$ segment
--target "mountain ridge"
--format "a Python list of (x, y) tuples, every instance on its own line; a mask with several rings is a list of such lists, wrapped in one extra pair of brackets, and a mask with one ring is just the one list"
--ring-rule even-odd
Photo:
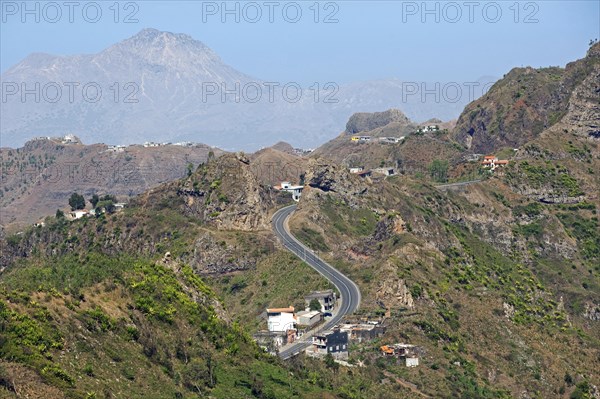
[[(16, 94), (10, 94), (2, 105), (3, 117), (0, 123), (0, 138), (4, 146), (19, 146), (32, 137), (43, 135), (55, 136), (73, 132), (87, 142), (106, 141), (121, 144), (150, 141), (189, 141), (202, 142), (228, 150), (256, 150), (282, 139), (292, 143), (295, 147), (306, 146), (314, 148), (335, 135), (353, 113), (398, 107), (417, 121), (435, 117), (446, 119), (455, 118), (470, 99), (463, 96), (456, 102), (423, 101), (420, 95), (405, 95), (404, 82), (396, 79), (333, 85), (327, 90), (323, 81), (317, 89), (303, 87), (298, 100), (287, 98), (283, 91), (287, 84), (298, 87), (295, 82), (278, 82), (274, 89), (265, 86), (265, 80), (249, 76), (224, 63), (218, 55), (204, 44), (188, 35), (145, 29), (132, 37), (125, 39), (94, 54), (63, 56), (32, 54), (2, 74), (2, 80), (9, 83)], [(37, 82), (39, 102), (33, 102), (34, 95), (27, 95), (23, 101), (21, 87), (34, 88)], [(95, 93), (98, 88), (103, 92), (97, 102)], [(270, 101), (270, 90), (274, 90), (275, 100)], [(64, 82), (74, 82), (74, 88)], [(58, 89), (61, 95), (54, 101)], [(74, 93), (72, 102), (70, 90)]]

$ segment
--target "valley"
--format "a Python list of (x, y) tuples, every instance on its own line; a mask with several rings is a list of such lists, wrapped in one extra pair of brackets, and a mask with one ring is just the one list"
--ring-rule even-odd
[[(22, 148), (1, 148), (2, 180), (0, 246), (0, 397), (87, 398), (415, 398), (600, 398), (600, 134), (600, 43), (592, 43), (584, 57), (561, 68), (514, 68), (492, 86), (487, 94), (467, 105), (454, 123), (433, 119), (416, 123), (397, 108), (350, 115), (343, 132), (312, 151), (282, 142), (252, 153), (224, 150), (204, 144), (127, 145), (84, 144), (76, 137), (46, 138), (28, 141)], [(83, 195), (83, 208), (68, 204), (73, 192)], [(106, 206), (112, 195), (124, 203), (116, 210)], [(157, 40), (155, 31), (146, 31), (135, 40)], [(69, 216), (78, 210), (91, 211), (83, 217)], [(192, 41), (188, 36), (160, 39)]]

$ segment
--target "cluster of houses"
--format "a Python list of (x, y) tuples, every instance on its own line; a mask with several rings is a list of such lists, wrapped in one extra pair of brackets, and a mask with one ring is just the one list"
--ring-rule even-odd
[(351, 174), (356, 174), (359, 176), (364, 178), (369, 177), (373, 175), (373, 173), (379, 174), (385, 176), (392, 176), (396, 174), (394, 168), (390, 167), (383, 167), (366, 170), (362, 167), (352, 167), (348, 169)]
[[(335, 292), (331, 289), (323, 291), (315, 291), (304, 297), (306, 307), (304, 311), (296, 312), (293, 306), (282, 308), (266, 308), (267, 323), (268, 329), (254, 333), (254, 338), (261, 347), (269, 353), (276, 355), (281, 348), (300, 339), (310, 331), (316, 331), (312, 336), (311, 344), (306, 350), (306, 355), (313, 357), (322, 357), (328, 354), (339, 360), (347, 360), (349, 352), (349, 342), (359, 343), (372, 341), (383, 336), (387, 329), (378, 321), (366, 321), (362, 320), (356, 323), (349, 323), (339, 324), (327, 330), (318, 330), (327, 316), (332, 316), (337, 300)], [(416, 349), (409, 349), (406, 355), (396, 352), (397, 356), (415, 358), (417, 353)], [(321, 310), (314, 310), (314, 301), (318, 301)], [(411, 360), (407, 363), (413, 365), (415, 361)]]
[(381, 137), (373, 138), (370, 136), (351, 136), (350, 140), (353, 142), (358, 143), (370, 142), (373, 140), (375, 140), (379, 142), (388, 143), (398, 143), (405, 139), (405, 136), (397, 137)]
[(193, 147), (198, 145), (197, 143), (186, 141), (182, 142), (178, 142), (176, 143), (166, 142), (162, 143), (152, 142), (145, 142), (142, 147), (158, 147), (171, 145), (176, 146), (189, 147)]
[[(254, 335), (255, 340), (269, 353), (276, 353), (278, 349), (287, 344), (292, 343), (303, 335), (307, 331), (312, 329), (321, 324), (326, 316), (331, 316), (337, 299), (334, 291), (330, 289), (331, 290), (315, 291), (304, 297), (306, 309), (297, 313), (293, 306), (282, 308), (270, 308), (266, 309), (267, 323), (268, 331), (260, 331)], [(320, 305), (320, 310), (311, 310), (311, 303), (316, 300)]]
[(427, 126), (422, 126), (418, 128), (417, 132), (419, 133), (436, 132), (440, 130), (439, 126), (437, 125), (425, 125)]
[[(76, 210), (72, 211), (65, 215), (68, 220), (77, 220), (82, 218), (95, 216), (98, 214), (104, 213), (105, 211), (104, 209), (100, 210), (101, 209), (93, 209), (89, 210)], [(127, 203), (115, 203), (114, 206), (116, 212), (123, 210)], [(34, 227), (45, 227), (45, 222), (41, 221), (33, 224)]]
[(114, 153), (124, 152), (126, 147), (127, 146), (121, 145), (109, 145), (106, 151), (109, 152), (116, 152)]
[(320, 357), (324, 355), (330, 354), (335, 358), (341, 360), (347, 360), (349, 352), (348, 347), (350, 342), (362, 343), (371, 341), (381, 337), (387, 328), (375, 321), (370, 323), (346, 324), (336, 325), (330, 330), (324, 332), (320, 332), (314, 335), (312, 341), (312, 346), (306, 349), (306, 355), (314, 357)]
[(493, 171), (497, 168), (500, 167), (505, 167), (510, 162), (507, 160), (499, 160), (496, 156), (492, 155), (486, 155), (481, 163), (484, 167), (489, 169)]
[(55, 142), (58, 142), (62, 144), (81, 144), (81, 141), (75, 135), (71, 134), (67, 134), (61, 137), (41, 136), (33, 138), (32, 141), (36, 141), (47, 140)]
[[(68, 216), (71, 220), (75, 220), (80, 219), (85, 217), (94, 216), (100, 213), (104, 213), (106, 211), (103, 209), (101, 210), (97, 209), (93, 209), (91, 210), (77, 210), (69, 212)], [(116, 211), (120, 211), (121, 210), (125, 207), (126, 203), (115, 203), (114, 206)]]
[(419, 356), (422, 354), (423, 350), (422, 348), (414, 345), (409, 344), (397, 343), (398, 344), (386, 345), (380, 346), (381, 354), (386, 357), (393, 357), (404, 360), (406, 367), (415, 367), (419, 365)]
[[(356, 143), (363, 143), (375, 141), (383, 143), (398, 143), (402, 142), (405, 138), (405, 136), (397, 137), (374, 137), (366, 135), (354, 135), (350, 137), (350, 141)], [(416, 133), (438, 132), (441, 128), (437, 125), (426, 125), (418, 127)]]
[(300, 198), (304, 186), (299, 185), (295, 185), (288, 181), (284, 181), (279, 185), (275, 185), (273, 188), (279, 191), (281, 191), (290, 192), (294, 201), (298, 202)]
[(298, 148), (294, 148), (293, 151), (294, 154), (298, 156), (304, 156), (308, 155), (314, 151), (314, 149), (308, 149)]

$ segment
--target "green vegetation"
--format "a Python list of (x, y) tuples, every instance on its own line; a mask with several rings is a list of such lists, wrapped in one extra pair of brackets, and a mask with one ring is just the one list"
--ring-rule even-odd
[(116, 210), (115, 205), (117, 201), (116, 197), (108, 194), (98, 198), (98, 202), (96, 203), (95, 208), (97, 211), (103, 211), (107, 213), (112, 213)]
[[(228, 324), (219, 317), (210, 303), (216, 299), (214, 294), (189, 266), (183, 265), (178, 273), (167, 267), (147, 260), (121, 257), (115, 258), (92, 252), (86, 260), (80, 260), (74, 255), (63, 256), (48, 263), (40, 259), (14, 268), (0, 281), (0, 355), (8, 365), (20, 363), (36, 371), (44, 383), (61, 389), (70, 397), (83, 397), (90, 392), (118, 390), (128, 397), (193, 397), (209, 395), (216, 398), (245, 397), (259, 391), (270, 397), (293, 397), (318, 394), (322, 388), (311, 386), (285, 372), (276, 360), (264, 356), (238, 324)], [(84, 332), (71, 328), (79, 321), (85, 326)], [(119, 376), (136, 384), (117, 383)], [(72, 349), (58, 356), (66, 344)], [(103, 367), (110, 359), (117, 367)]]
[(514, 216), (527, 216), (531, 218), (538, 216), (542, 213), (544, 208), (543, 205), (537, 202), (533, 202), (523, 206), (519, 205), (512, 208), (512, 212)]
[(85, 207), (85, 200), (83, 196), (77, 193), (73, 193), (69, 199), (69, 204), (71, 208), (72, 211), (77, 210), (84, 209)]
[(316, 299), (312, 299), (309, 304), (309, 307), (311, 311), (321, 311), (321, 306), (320, 302)]
[(569, 172), (566, 168), (558, 164), (523, 161), (515, 165), (515, 164), (509, 165), (506, 174), (507, 181), (515, 185), (523, 184), (537, 189), (546, 188), (552, 189), (556, 195), (572, 197), (577, 197), (585, 194), (581, 189), (579, 183)]
[(291, 305), (300, 310), (305, 308), (304, 296), (315, 290), (333, 288), (329, 283), (316, 273), (306, 264), (291, 254), (283, 251), (278, 251), (265, 257), (256, 264), (256, 268), (239, 274), (218, 276), (210, 280), (211, 285), (214, 286), (224, 303), (240, 324), (253, 332), (266, 327), (265, 320), (259, 317), (268, 307), (283, 307)]
[(327, 216), (331, 224), (335, 230), (340, 233), (353, 236), (367, 236), (374, 232), (378, 217), (371, 210), (362, 208), (357, 209), (353, 209), (343, 202), (337, 201), (330, 195), (328, 195), (322, 206), (322, 213)]
[[(488, 244), (482, 242), (469, 233), (452, 226), (447, 226), (459, 239), (463, 248), (461, 253), (454, 251), (448, 251), (447, 255), (452, 269), (448, 276), (466, 290), (472, 290), (478, 286), (495, 289), (502, 293), (505, 301), (515, 309), (512, 318), (516, 323), (528, 324), (534, 322), (554, 327), (567, 325), (565, 313), (557, 310), (556, 303), (552, 301), (541, 282), (524, 266), (509, 259)], [(535, 228), (530, 225), (524, 226), (528, 234), (535, 235), (541, 227), (534, 224)]]
[(448, 170), (449, 164), (447, 160), (443, 160), (435, 159), (429, 166), (429, 173), (431, 178), (436, 182), (440, 183), (444, 183), (448, 181)]
[(300, 230), (294, 232), (297, 238), (304, 243), (311, 249), (324, 252), (329, 250), (329, 248), (325, 242), (324, 238), (321, 233), (315, 230), (308, 227), (302, 226)]
[(598, 219), (599, 218), (595, 217), (588, 219), (583, 217), (575, 213), (561, 213), (563, 212), (557, 214), (558, 218), (565, 227), (578, 241), (582, 254), (585, 259), (600, 259), (600, 239)]
[(100, 200), (99, 196), (97, 194), (93, 194), (93, 195), (90, 199), (90, 203), (91, 203), (93, 208), (96, 208), (97, 204)]

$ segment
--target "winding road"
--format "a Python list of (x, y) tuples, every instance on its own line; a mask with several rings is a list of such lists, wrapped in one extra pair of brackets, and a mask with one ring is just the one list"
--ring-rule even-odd
[[(318, 272), (335, 286), (340, 294), (336, 305), (336, 309), (331, 317), (324, 325), (320, 326), (319, 331), (329, 329), (339, 323), (345, 315), (353, 313), (359, 307), (361, 299), (360, 291), (357, 285), (351, 280), (339, 271), (320, 258), (310, 249), (297, 240), (289, 231), (288, 220), (291, 215), (296, 209), (297, 205), (291, 205), (277, 211), (272, 218), (272, 225), (274, 233), (280, 240), (286, 249), (294, 254)], [(315, 331), (304, 334), (298, 341), (283, 347), (279, 354), (281, 358), (286, 359), (292, 357), (311, 345), (313, 336)]]

